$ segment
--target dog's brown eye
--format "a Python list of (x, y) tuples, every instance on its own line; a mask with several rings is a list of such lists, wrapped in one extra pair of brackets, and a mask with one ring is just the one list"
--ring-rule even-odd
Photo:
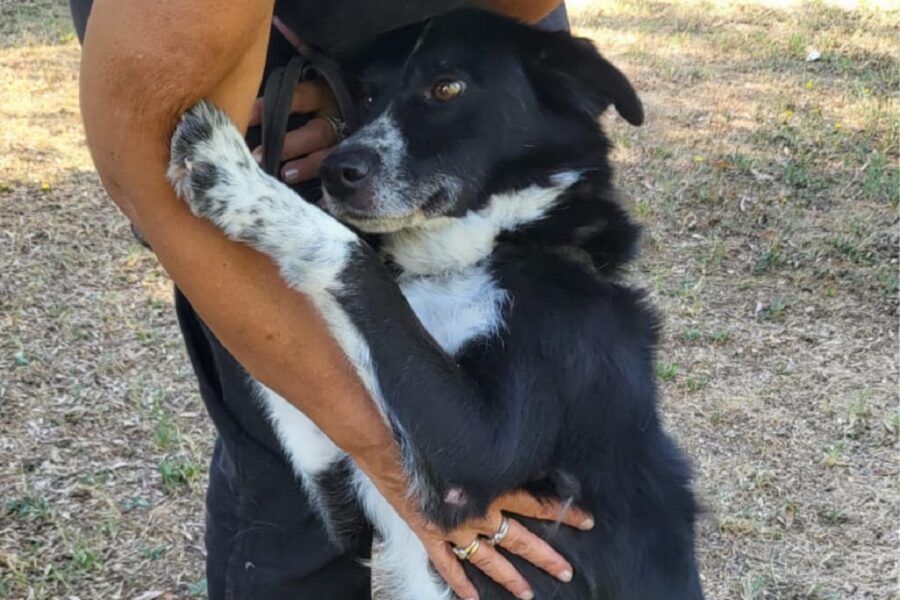
[(441, 80), (436, 83), (431, 90), (431, 94), (434, 99), (440, 102), (445, 102), (454, 98), (462, 93), (465, 89), (465, 83), (459, 80)]

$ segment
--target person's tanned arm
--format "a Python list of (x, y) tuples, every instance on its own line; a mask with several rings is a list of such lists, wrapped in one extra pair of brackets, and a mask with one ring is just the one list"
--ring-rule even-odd
[(248, 247), (228, 241), (210, 224), (192, 216), (184, 203), (177, 199), (165, 176), (170, 136), (180, 114), (201, 98), (209, 98), (226, 111), (240, 128), (245, 127), (262, 73), (271, 16), (271, 2), (240, 0), (146, 2), (142, 0), (95, 0), (84, 43), (80, 86), (82, 111), (89, 146), (98, 171), (111, 196), (147, 239), (165, 268), (209, 326), (249, 372), (295, 404), (308, 398), (341, 399), (337, 401), (302, 402), (302, 409), (340, 446), (353, 455), (368, 455), (371, 447), (388, 447), (393, 440), (338, 347), (306, 298), (285, 286), (272, 262)]
[[(284, 285), (273, 262), (246, 246), (230, 242), (208, 222), (193, 217), (166, 180), (170, 137), (179, 115), (203, 97), (223, 108), (240, 128), (245, 129), (262, 73), (272, 13), (272, 0), (95, 0), (86, 32), (81, 69), (81, 103), (88, 144), (101, 179), (113, 199), (143, 233), (168, 273), (229, 351), (254, 376), (304, 412), (371, 477), (373, 482), (418, 532), (437, 568), (463, 599), (478, 596), (447, 547), (444, 535), (422, 524), (415, 510), (409, 506), (392, 436), (338, 346), (308, 300)], [(536, 538), (529, 539), (531, 561), (556, 574), (572, 567)], [(481, 568), (495, 579), (505, 579), (516, 596), (529, 588), (525, 581), (490, 565)], [(497, 507), (529, 516), (548, 516), (540, 504), (518, 501)], [(460, 528), (455, 539), (459, 541), (487, 531)], [(574, 511), (565, 522), (578, 523), (586, 517)]]
[(479, 4), (486, 9), (513, 17), (529, 23), (534, 23), (545, 17), (560, 4), (562, 0), (479, 0)]
[[(377, 412), (308, 301), (285, 286), (271, 261), (248, 248), (228, 241), (208, 223), (192, 217), (164, 178), (169, 152), (168, 140), (179, 115), (202, 97), (210, 98), (230, 115), (239, 128), (245, 128), (262, 72), (272, 10), (272, 0), (176, 1), (149, 3), (139, 0), (95, 0), (82, 57), (81, 102), (88, 142), (99, 173), (110, 195), (147, 238), (163, 265), (210, 327), (250, 373), (296, 404), (299, 398), (349, 398), (345, 403), (317, 402), (301, 407), (340, 446), (355, 456), (391, 440), (386, 429), (375, 426)], [(539, 18), (558, 4), (557, 0), (524, 2), (486, 1), (489, 8), (530, 19)], [(329, 422), (340, 423), (332, 432)]]

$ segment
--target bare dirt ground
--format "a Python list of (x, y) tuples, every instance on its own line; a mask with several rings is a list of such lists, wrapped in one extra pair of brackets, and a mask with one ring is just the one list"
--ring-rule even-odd
[[(894, 599), (897, 595), (900, 512), (898, 505), (898, 129), (898, 11), (823, 4), (605, 0), (571, 2), (574, 24), (629, 74), (647, 103), (648, 125), (637, 130), (610, 116), (621, 186), (646, 230), (644, 255), (634, 271), (665, 314), (665, 339), (659, 367), (667, 423), (694, 457), (698, 489), (708, 510), (697, 531), (704, 582), (710, 599)], [(61, 0), (0, 0), (0, 598), (183, 598), (204, 596), (202, 539), (204, 475), (212, 437), (175, 325), (169, 282), (153, 257), (134, 242), (123, 219), (106, 199), (85, 152), (77, 107), (78, 49)]]

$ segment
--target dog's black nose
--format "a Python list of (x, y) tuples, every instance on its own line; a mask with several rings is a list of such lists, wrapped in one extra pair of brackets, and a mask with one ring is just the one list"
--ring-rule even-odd
[(346, 193), (354, 191), (361, 186), (374, 172), (377, 158), (374, 152), (365, 149), (352, 148), (344, 150), (338, 150), (332, 153), (324, 162), (321, 169), (321, 176), (330, 193)]

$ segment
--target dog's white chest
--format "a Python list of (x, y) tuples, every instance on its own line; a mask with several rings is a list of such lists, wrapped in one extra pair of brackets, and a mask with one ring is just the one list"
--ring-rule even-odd
[(502, 325), (502, 312), (507, 299), (507, 293), (498, 287), (486, 269), (482, 267), (472, 267), (463, 271), (448, 274), (401, 279), (399, 283), (403, 293), (421, 323), (443, 349), (450, 355), (455, 355), (468, 341), (495, 333)]

